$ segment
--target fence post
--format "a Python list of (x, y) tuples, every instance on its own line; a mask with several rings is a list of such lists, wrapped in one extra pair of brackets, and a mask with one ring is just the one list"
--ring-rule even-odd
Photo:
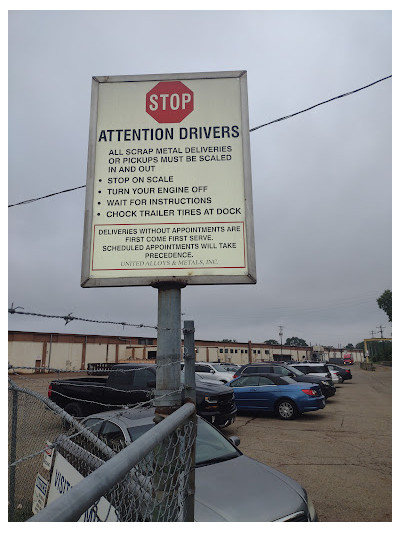
[[(181, 351), (181, 289), (184, 285), (176, 283), (161, 283), (154, 285), (158, 290), (158, 317), (157, 350), (156, 388), (154, 401), (155, 411), (155, 423), (159, 422), (167, 415), (172, 413), (182, 405), (181, 386), (181, 371), (180, 367)], [(168, 475), (167, 469), (174, 451), (165, 447), (161, 444), (159, 454), (165, 466), (165, 472), (161, 471), (155, 484), (158, 488), (154, 495), (156, 503), (153, 515), (153, 521), (164, 521), (163, 517), (168, 516), (168, 511), (165, 507), (168, 500), (163, 493), (171, 490), (172, 486), (177, 487), (178, 480), (169, 481), (169, 489), (164, 482)], [(178, 516), (177, 512), (169, 516), (169, 521), (178, 521)], [(176, 487), (173, 499), (179, 499), (179, 494)], [(172, 508), (178, 510), (179, 505), (171, 505)]]
[(12, 521), (15, 517), (14, 518), (15, 509), (15, 489), (16, 467), (15, 463), (16, 459), (17, 430), (18, 401), (18, 391), (12, 388), (12, 426), (11, 431), (10, 454), (10, 464), (13, 466), (10, 466), (9, 489), (9, 516)]
[[(184, 321), (184, 359), (185, 363), (184, 370), (185, 400), (190, 402), (196, 404), (195, 373), (195, 364), (194, 321)], [(184, 516), (184, 520), (188, 522), (194, 522), (195, 485), (195, 459), (196, 445), (197, 423), (196, 412), (189, 418), (193, 423), (194, 438), (191, 453), (191, 464), (188, 485), (188, 495), (185, 503)]]

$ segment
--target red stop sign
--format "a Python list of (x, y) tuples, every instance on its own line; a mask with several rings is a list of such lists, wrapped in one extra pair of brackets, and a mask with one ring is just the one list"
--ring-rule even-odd
[(193, 101), (194, 96), (192, 91), (180, 81), (167, 81), (160, 82), (149, 91), (146, 95), (146, 112), (154, 118), (159, 123), (179, 123), (194, 110)]

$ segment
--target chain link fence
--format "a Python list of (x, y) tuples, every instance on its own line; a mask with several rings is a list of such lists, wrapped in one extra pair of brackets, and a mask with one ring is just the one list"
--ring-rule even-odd
[[(119, 438), (102, 440), (96, 436), (95, 428), (88, 428), (40, 393), (16, 384), (14, 379), (9, 379), (9, 521), (165, 521), (184, 521), (190, 513), (187, 507), (189, 492), (188, 480), (193, 467), (193, 451), (195, 443), (196, 428), (193, 404), (187, 404), (155, 425), (131, 444)], [(154, 411), (148, 408), (149, 416), (154, 422)], [(122, 410), (120, 416), (124, 416), (129, 410)], [(117, 415), (114, 411), (109, 414), (114, 419)]]

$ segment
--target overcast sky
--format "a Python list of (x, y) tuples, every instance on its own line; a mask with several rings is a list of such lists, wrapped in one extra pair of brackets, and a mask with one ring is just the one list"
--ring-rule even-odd
[[(247, 70), (250, 126), (252, 128), (392, 75), (391, 11), (172, 11), (10, 11), (9, 19), (9, 204), (85, 185), (92, 76)], [(195, 320), (196, 339), (264, 342), (267, 338), (279, 340), (279, 326), (283, 326), (283, 340), (296, 335), (309, 343), (339, 346), (362, 341), (382, 324), (384, 336), (391, 336), (391, 325), (375, 301), (385, 289), (391, 289), (391, 173), (392, 82), (391, 78), (362, 91), (250, 133), (257, 270), (257, 285), (193, 286), (182, 289), (182, 318)], [(157, 290), (150, 287), (80, 288), (85, 188), (9, 209), (9, 282), (8, 305), (20, 306), (27, 312), (55, 315), (71, 315), (89, 319), (157, 325)], [(9, 314), (9, 330), (94, 334), (156, 336), (155, 330), (73, 321), (66, 326), (62, 320)]]

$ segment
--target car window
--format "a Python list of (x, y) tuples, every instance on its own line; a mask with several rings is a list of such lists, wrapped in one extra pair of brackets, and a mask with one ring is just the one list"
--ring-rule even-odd
[(276, 366), (277, 367), (273, 367), (273, 373), (274, 373), (280, 376), (287, 376), (290, 374), (290, 370), (284, 367), (280, 367)]
[(82, 421), (82, 425), (83, 425), (97, 435), (101, 426), (102, 422), (103, 424), (103, 419), (97, 418), (92, 418)]
[(260, 377), (256, 376), (250, 375), (252, 376), (243, 376), (234, 381), (230, 386), (237, 387), (258, 386)]
[[(196, 453), (195, 458), (196, 466), (200, 466), (238, 457), (242, 454), (233, 446), (231, 442), (227, 439), (212, 426), (200, 418), (198, 418), (196, 444)], [(128, 432), (133, 442), (134, 441), (155, 425), (151, 424), (149, 425), (142, 425), (128, 428)]]
[(106, 421), (104, 425), (98, 435), (104, 440), (109, 447), (116, 451), (118, 451), (125, 446), (125, 439), (122, 431), (120, 427), (110, 421)]
[(202, 372), (211, 373), (211, 368), (206, 365), (197, 365), (196, 363), (195, 367), (195, 371), (198, 372)]
[(296, 370), (302, 374), (307, 374), (306, 369), (306, 367), (295, 366), (291, 368), (296, 369), (298, 369)]
[(265, 376), (260, 376), (259, 379), (259, 384), (260, 386), (265, 385), (275, 385), (275, 384), (272, 380)]
[(291, 365), (288, 369), (288, 371), (298, 376), (301, 376), (303, 373), (299, 371), (296, 367), (292, 366)]
[(297, 383), (292, 377), (288, 376), (284, 375), (286, 376), (282, 376), (279, 378), (287, 384), (293, 384)]

